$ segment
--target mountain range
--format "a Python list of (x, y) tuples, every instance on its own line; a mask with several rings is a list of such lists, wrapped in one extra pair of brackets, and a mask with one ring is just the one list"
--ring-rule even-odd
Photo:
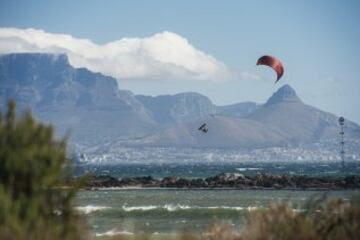
[[(297, 95), (294, 89), (287, 85), (281, 87), (263, 104), (247, 102), (224, 106), (217, 106), (206, 96), (193, 92), (181, 93), (174, 95), (149, 96), (135, 95), (131, 91), (119, 90), (116, 79), (81, 68), (75, 68), (71, 66), (66, 55), (60, 54), (24, 53), (0, 55), (0, 103), (3, 110), (8, 99), (15, 99), (20, 110), (30, 107), (37, 118), (55, 125), (58, 135), (62, 135), (70, 129), (72, 141), (83, 144), (92, 145), (99, 145), (107, 143), (124, 146), (196, 147), (237, 148), (252, 149), (259, 148), (288, 146), (292, 147), (303, 146), (310, 146), (316, 143), (337, 139), (339, 131), (338, 116), (320, 110), (304, 103)], [(349, 141), (360, 139), (360, 125), (346, 120), (346, 136)], [(209, 131), (205, 133), (198, 131), (198, 127), (203, 123), (207, 124)]]

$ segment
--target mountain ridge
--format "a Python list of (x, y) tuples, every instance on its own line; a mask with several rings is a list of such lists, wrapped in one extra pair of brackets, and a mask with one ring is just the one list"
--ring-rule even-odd
[[(60, 135), (68, 130), (73, 130), (72, 134), (74, 141), (87, 144), (94, 145), (118, 141), (125, 145), (132, 146), (179, 146), (202, 147), (257, 148), (280, 146), (298, 146), (336, 138), (338, 130), (337, 118), (334, 114), (327, 113), (303, 103), (294, 90), (288, 85), (281, 86), (268, 100), (265, 104), (246, 102), (223, 106), (217, 106), (207, 97), (201, 94), (193, 92), (181, 93), (173, 95), (162, 95), (154, 97), (134, 94), (130, 91), (118, 89), (117, 81), (113, 78), (81, 68), (73, 68), (69, 63), (66, 55), (40, 54), (30, 53), (28, 54), (13, 54), (0, 56), (0, 98), (3, 109), (7, 99), (14, 97), (21, 109), (29, 105), (38, 118), (44, 121), (53, 123), (59, 131)], [(360, 139), (360, 126), (347, 120), (348, 128), (351, 132), (348, 137)], [(198, 126), (205, 122), (209, 123), (209, 132), (205, 135), (197, 130)]]
[[(135, 142), (124, 142), (130, 146), (137, 146), (141, 145), (158, 147), (165, 146), (192, 147), (191, 146), (203, 147), (240, 148), (249, 149), (253, 148), (310, 146), (314, 143), (329, 140), (337, 141), (338, 135), (338, 117), (330, 113), (325, 112), (304, 103), (301, 100), (297, 95), (295, 90), (286, 84), (276, 91), (268, 100), (265, 104), (259, 105), (247, 115), (240, 117), (229, 116), (217, 114), (208, 117), (194, 122), (186, 123), (181, 123), (175, 126), (170, 127), (162, 132), (153, 134)], [(347, 125), (348, 137), (357, 139), (360, 138), (360, 126), (348, 120)], [(208, 133), (204, 134), (196, 129), (203, 123), (207, 123), (209, 129)]]

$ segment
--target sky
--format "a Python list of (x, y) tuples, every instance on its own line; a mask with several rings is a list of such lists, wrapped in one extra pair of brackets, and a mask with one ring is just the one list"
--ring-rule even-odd
[[(350, 120), (360, 123), (360, 80), (359, 76), (360, 36), (360, 1), (352, 0), (342, 1), (326, 0), (312, 1), (308, 0), (298, 1), (260, 1), (256, 0), (242, 1), (159, 1), (119, 1), (115, 0), (59, 1), (54, 0), (40, 1), (0, 0), (0, 53), (29, 51), (50, 52), (64, 52), (68, 54), (70, 63), (76, 67), (84, 67), (117, 78), (120, 89), (130, 90), (137, 94), (154, 95), (173, 94), (181, 92), (198, 92), (208, 96), (217, 106), (246, 101), (265, 102), (277, 89), (285, 84), (292, 86), (304, 102), (334, 114), (341, 115)], [(257, 58), (266, 54), (275, 56), (283, 62), (285, 73), (281, 80), (275, 85), (276, 74), (269, 68), (256, 65)]]

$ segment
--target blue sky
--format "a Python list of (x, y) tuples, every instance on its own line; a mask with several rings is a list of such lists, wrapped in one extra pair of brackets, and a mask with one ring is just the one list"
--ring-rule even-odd
[[(232, 71), (239, 73), (245, 73), (260, 77), (248, 79), (236, 75), (224, 81), (202, 81), (183, 79), (176, 79), (169, 81), (162, 79), (141, 80), (137, 79), (119, 79), (119, 88), (132, 90), (136, 94), (156, 95), (161, 94), (171, 94), (187, 91), (195, 91), (205, 94), (216, 104), (221, 105), (244, 101), (264, 102), (277, 88), (289, 83), (306, 103), (345, 117), (360, 123), (360, 80), (359, 76), (360, 30), (360, 1), (354, 1), (249, 1), (111, 1), (6, 1), (0, 0), (0, 28), (32, 28), (39, 29), (49, 33), (68, 34), (75, 38), (88, 39), (97, 44), (104, 44), (126, 38), (146, 38), (158, 33), (168, 31), (176, 34), (187, 40), (195, 48), (214, 57)], [(265, 53), (279, 57), (285, 66), (285, 75), (275, 86), (275, 74), (269, 69), (255, 66), (256, 59)]]

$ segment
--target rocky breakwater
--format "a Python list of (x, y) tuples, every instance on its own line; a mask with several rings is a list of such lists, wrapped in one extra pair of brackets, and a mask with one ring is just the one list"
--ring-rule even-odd
[(162, 179), (155, 179), (150, 176), (142, 177), (136, 177), (116, 178), (109, 176), (91, 176), (87, 184), (87, 188), (97, 188), (116, 187), (123, 188), (127, 187), (156, 188), (184, 188), (195, 189), (208, 188), (212, 189), (219, 188), (246, 189), (335, 189), (355, 189), (360, 188), (360, 176), (332, 177), (316, 177), (292, 175), (273, 175), (261, 173), (254, 176), (247, 176), (237, 173), (223, 173), (218, 175), (204, 179), (202, 178), (191, 179), (175, 177), (166, 177)]

